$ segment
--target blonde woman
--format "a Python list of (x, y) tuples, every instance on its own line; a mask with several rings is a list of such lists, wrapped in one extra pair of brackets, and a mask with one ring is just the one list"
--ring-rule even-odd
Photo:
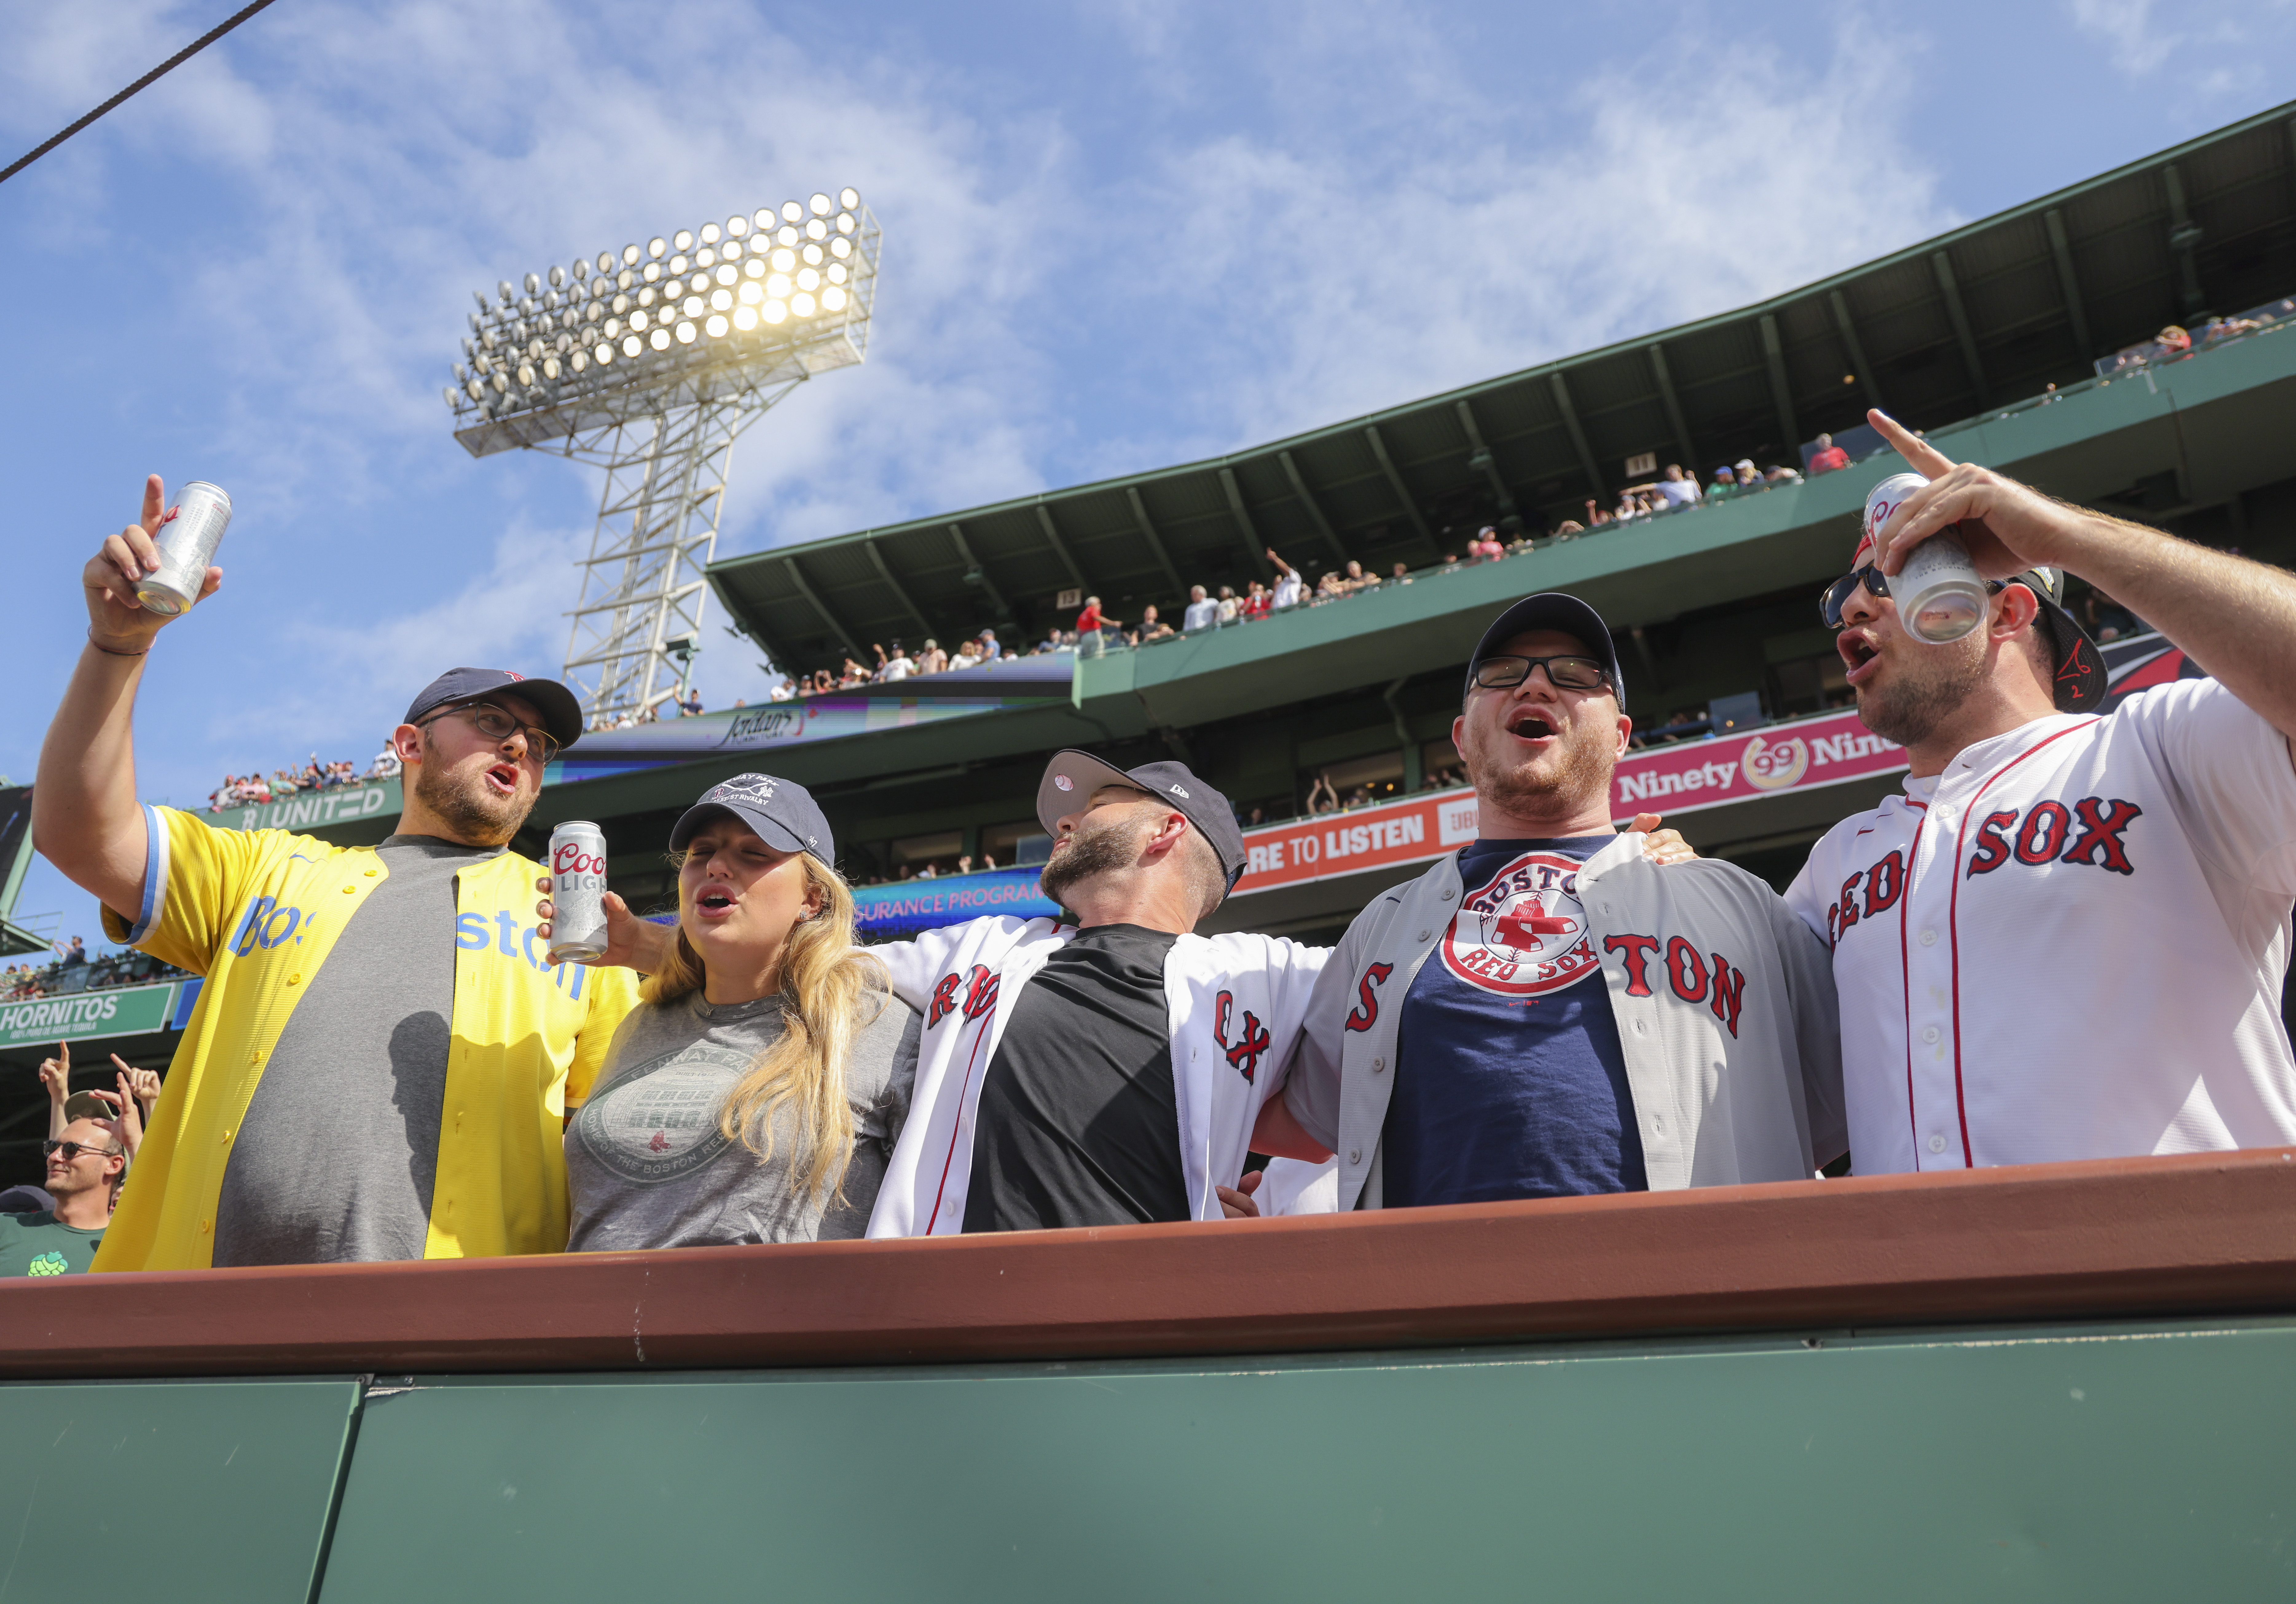
[[(915, 1060), (912, 1011), (888, 994), (882, 963), (855, 945), (853, 897), (836, 870), (830, 827), (803, 787), (767, 775), (742, 774), (713, 788), (679, 819), (669, 839), (678, 864), (678, 941), (616, 1035), (596, 1084), (565, 1131), (571, 1220), (570, 1251), (598, 1251), (862, 1237), (906, 1109)], [(627, 946), (629, 914), (612, 898), (618, 949)], [(624, 962), (627, 953), (611, 950), (601, 962)]]

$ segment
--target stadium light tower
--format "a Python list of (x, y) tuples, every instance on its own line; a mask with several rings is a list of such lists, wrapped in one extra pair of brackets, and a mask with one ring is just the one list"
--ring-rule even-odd
[(523, 294), (505, 279), (492, 299), (481, 291), (447, 397), (458, 439), (474, 457), (521, 446), (601, 464), (607, 479), (570, 634), (564, 676), (593, 718), (639, 712), (676, 693), (682, 674), (676, 647), (698, 639), (733, 446), (742, 430), (806, 378), (865, 359), (882, 233), (853, 188), (660, 237), (524, 277)]

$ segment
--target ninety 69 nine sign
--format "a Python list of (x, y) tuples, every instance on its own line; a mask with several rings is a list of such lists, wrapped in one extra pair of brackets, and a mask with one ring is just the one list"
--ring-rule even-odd
[[(1867, 731), (1852, 710), (1721, 740), (1689, 741), (1630, 754), (1619, 764), (1611, 787), (1614, 822), (1624, 823), (1643, 810), (1673, 816), (1743, 800), (1903, 770), (1907, 765), (1902, 749)], [(1248, 869), (1235, 888), (1238, 895), (1428, 860), (1476, 839), (1478, 806), (1472, 790), (1431, 795), (1245, 832)]]

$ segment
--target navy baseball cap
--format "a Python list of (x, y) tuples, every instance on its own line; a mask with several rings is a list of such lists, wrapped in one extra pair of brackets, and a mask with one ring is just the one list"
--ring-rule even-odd
[(1058, 837), (1058, 818), (1083, 808), (1096, 790), (1112, 784), (1144, 790), (1184, 814), (1213, 847), (1226, 875), (1226, 890), (1232, 890), (1246, 867), (1247, 856), (1241, 831), (1227, 799), (1182, 764), (1169, 761), (1147, 764), (1125, 772), (1084, 751), (1070, 749), (1054, 754), (1040, 782), (1037, 807), (1037, 818), (1048, 834)]
[(758, 773), (741, 773), (711, 788), (680, 816), (672, 831), (668, 845), (672, 851), (683, 850), (700, 829), (720, 814), (732, 814), (777, 851), (810, 853), (826, 867), (834, 867), (835, 848), (831, 827), (807, 790), (792, 782)]
[(512, 671), (464, 667), (449, 669), (416, 695), (402, 722), (412, 724), (439, 707), (478, 700), (495, 691), (510, 690), (531, 702), (543, 716), (545, 726), (562, 749), (572, 746), (584, 731), (580, 703), (570, 691), (557, 682), (528, 678)]
[(1608, 673), (1615, 699), (1623, 711), (1625, 701), (1623, 681), (1611, 633), (1600, 615), (1587, 602), (1565, 593), (1541, 593), (1523, 599), (1510, 606), (1486, 629), (1468, 665), (1464, 694), (1473, 691), (1475, 668), (1485, 657), (1499, 654), (1513, 637), (1530, 631), (1547, 630), (1567, 634), (1579, 639), (1588, 655), (1602, 662)]

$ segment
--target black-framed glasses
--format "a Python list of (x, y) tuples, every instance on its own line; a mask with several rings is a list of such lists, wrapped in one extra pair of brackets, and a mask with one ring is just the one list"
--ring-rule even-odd
[[(1866, 564), (1836, 579), (1821, 594), (1819, 603), (1822, 620), (1828, 627), (1838, 631), (1843, 627), (1843, 610), (1851, 596), (1861, 585), (1876, 600), (1888, 599), (1890, 594), (1888, 578), (1874, 565)], [(1997, 593), (2005, 587), (2005, 580), (1987, 580), (1988, 594)]]
[(1502, 689), (1521, 684), (1533, 670), (1543, 666), (1551, 683), (1559, 690), (1592, 691), (1611, 687), (1611, 673), (1600, 660), (1576, 654), (1535, 657), (1496, 654), (1480, 659), (1473, 667), (1473, 683), (1478, 688)]
[(529, 752), (545, 764), (555, 758), (561, 745), (551, 733), (536, 726), (524, 724), (509, 712), (492, 704), (480, 702), (464, 704), (444, 709), (422, 721), (422, 727), (450, 715), (466, 715), (476, 729), (488, 739), (497, 743), (507, 740), (514, 732), (524, 732)]
[(52, 1156), (62, 1150), (68, 1162), (74, 1161), (84, 1153), (92, 1153), (105, 1157), (120, 1155), (124, 1150), (118, 1148), (102, 1148), (62, 1139), (48, 1139), (42, 1142), (41, 1150), (44, 1157)]

